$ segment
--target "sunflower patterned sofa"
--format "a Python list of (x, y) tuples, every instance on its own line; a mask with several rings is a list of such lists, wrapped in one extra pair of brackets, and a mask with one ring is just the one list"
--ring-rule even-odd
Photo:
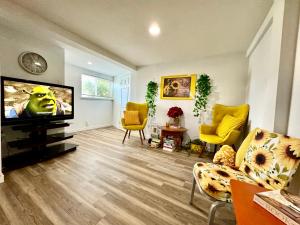
[[(194, 165), (193, 174), (194, 178), (190, 204), (192, 204), (195, 186), (197, 184), (201, 192), (214, 201), (211, 207), (208, 222), (212, 225), (215, 212), (218, 207), (223, 206), (232, 201), (231, 196), (230, 180), (234, 179), (264, 187), (271, 190), (280, 189), (284, 189), (288, 187), (293, 175), (296, 171), (300, 161), (300, 139), (293, 138), (257, 128), (250, 132), (243, 142), (235, 156), (234, 152), (232, 148), (226, 145), (222, 147), (213, 160), (216, 163), (209, 163), (199, 162)], [(234, 165), (232, 164), (234, 156), (235, 158)]]

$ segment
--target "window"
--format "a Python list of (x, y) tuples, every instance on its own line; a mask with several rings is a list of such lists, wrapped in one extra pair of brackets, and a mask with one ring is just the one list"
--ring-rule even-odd
[(81, 74), (81, 95), (82, 97), (101, 98), (112, 98), (113, 92), (113, 81), (97, 77), (88, 75)]

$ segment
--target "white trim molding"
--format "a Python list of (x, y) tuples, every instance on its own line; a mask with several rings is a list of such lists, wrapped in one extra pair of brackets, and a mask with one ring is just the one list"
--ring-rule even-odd
[(3, 176), (2, 172), (0, 172), (0, 183), (3, 183), (4, 181), (4, 174)]
[(271, 26), (273, 22), (273, 17), (274, 5), (272, 5), (272, 6), (264, 20), (256, 34), (253, 39), (248, 48), (246, 53), (246, 57), (249, 57), (252, 53), (260, 41)]

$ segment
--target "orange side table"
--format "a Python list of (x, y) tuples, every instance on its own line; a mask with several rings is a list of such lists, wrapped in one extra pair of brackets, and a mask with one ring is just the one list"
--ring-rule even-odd
[(230, 181), (231, 186), (233, 203), (237, 224), (238, 225), (285, 225), (285, 224), (263, 208), (257, 204), (253, 201), (253, 197), (255, 193), (260, 192), (267, 191), (267, 189), (254, 185), (239, 181), (235, 180)]

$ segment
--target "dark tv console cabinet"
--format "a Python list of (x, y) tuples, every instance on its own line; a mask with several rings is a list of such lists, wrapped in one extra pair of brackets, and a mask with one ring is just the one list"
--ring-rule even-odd
[(6, 157), (2, 159), (3, 170), (6, 171), (22, 167), (50, 159), (68, 152), (76, 150), (77, 145), (68, 143), (56, 143), (72, 138), (74, 135), (63, 133), (47, 134), (47, 130), (66, 127), (69, 126), (69, 123), (61, 122), (47, 122), (43, 123), (35, 123), (23, 125), (13, 126), (12, 129), (13, 130), (25, 132), (29, 132), (29, 137), (17, 140), (7, 142), (8, 152), (13, 150), (14, 154), (10, 154)]

